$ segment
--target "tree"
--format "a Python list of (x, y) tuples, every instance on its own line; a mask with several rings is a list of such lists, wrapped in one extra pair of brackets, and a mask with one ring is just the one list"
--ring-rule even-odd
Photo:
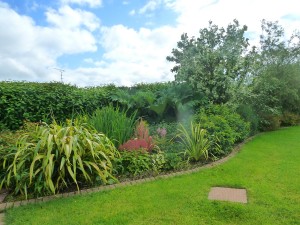
[(205, 95), (210, 102), (217, 103), (223, 103), (228, 101), (232, 93), (236, 91), (247, 75), (249, 66), (249, 58), (247, 57), (248, 39), (244, 37), (247, 27), (245, 26), (240, 27), (239, 22), (235, 19), (233, 23), (228, 25), (226, 29), (222, 27), (220, 28), (209, 21), (209, 28), (200, 29), (198, 38), (192, 37), (190, 39), (186, 33), (181, 35), (181, 39), (177, 44), (177, 48), (172, 50), (172, 55), (167, 57), (168, 60), (177, 64), (170, 70), (175, 73), (175, 80), (178, 84), (184, 82), (190, 85), (192, 89)]
[(288, 38), (285, 34), (284, 28), (277, 23), (279, 22), (272, 22), (264, 20), (262, 22), (262, 34), (260, 37), (260, 47), (258, 50), (258, 56), (256, 61), (259, 65), (259, 69), (256, 69), (259, 73), (256, 79), (258, 84), (262, 80), (268, 83), (273, 79), (273, 83), (277, 83), (277, 89), (273, 94), (278, 100), (278, 107), (282, 113), (282, 111), (288, 111), (300, 114), (300, 37), (299, 33), (295, 32)]
[(286, 113), (300, 114), (300, 35), (296, 32), (289, 37), (288, 38), (285, 34), (284, 28), (276, 22), (262, 20), (262, 33), (260, 37), (260, 44), (252, 50), (253, 61), (251, 73), (252, 81), (247, 88), (247, 95), (242, 96), (239, 101), (244, 101), (243, 104), (252, 106), (260, 119), (260, 125), (261, 129), (273, 129), (280, 125), (280, 121), (285, 119), (283, 115)]

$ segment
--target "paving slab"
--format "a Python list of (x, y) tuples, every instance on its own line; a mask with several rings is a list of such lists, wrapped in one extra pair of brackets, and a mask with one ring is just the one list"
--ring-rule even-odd
[(225, 187), (212, 187), (209, 193), (208, 198), (208, 199), (213, 200), (228, 201), (232, 202), (247, 203), (247, 194), (246, 189), (227, 188)]

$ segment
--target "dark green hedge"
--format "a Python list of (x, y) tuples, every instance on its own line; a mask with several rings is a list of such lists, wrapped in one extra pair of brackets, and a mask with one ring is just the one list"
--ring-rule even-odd
[[(151, 106), (160, 107), (161, 103), (161, 99), (166, 100), (170, 99), (167, 92), (164, 97), (160, 95), (162, 91), (174, 86), (170, 83), (138, 84), (132, 87), (118, 87), (111, 85), (85, 88), (81, 88), (67, 84), (57, 82), (47, 83), (25, 82), (10, 82), (4, 81), (0, 83), (0, 130), (6, 128), (15, 130), (22, 126), (25, 120), (32, 122), (44, 121), (49, 123), (53, 118), (59, 122), (71, 117), (79, 113), (92, 113), (98, 108), (112, 104), (122, 109), (127, 110), (128, 114), (135, 112), (137, 109), (137, 116), (142, 117), (150, 121), (155, 121), (162, 118), (152, 109)], [(168, 115), (171, 112), (167, 111)], [(173, 111), (172, 115), (176, 113)]]
[(109, 99), (109, 92), (115, 88), (110, 86), (91, 88), (79, 88), (75, 86), (55, 82), (49, 83), (17, 82), (0, 82), (0, 128), (17, 129), (22, 125), (24, 120), (35, 122), (42, 120), (47, 121), (54, 119), (58, 121), (63, 121), (68, 118), (70, 118), (77, 113), (84, 112), (90, 113), (96, 109), (105, 105), (108, 105)]

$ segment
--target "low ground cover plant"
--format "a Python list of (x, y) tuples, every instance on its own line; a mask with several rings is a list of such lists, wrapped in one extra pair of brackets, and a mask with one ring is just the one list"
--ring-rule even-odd
[(115, 171), (116, 175), (121, 176), (136, 177), (144, 175), (148, 173), (151, 169), (151, 159), (148, 152), (140, 150), (130, 151), (128, 151), (124, 150), (126, 151), (121, 151), (120, 154), (121, 157), (116, 160), (115, 163)]
[(120, 151), (120, 157), (115, 160), (115, 171), (117, 177), (122, 179), (125, 178), (139, 178), (152, 175), (150, 176), (156, 175), (165, 170), (165, 165), (167, 161), (165, 157), (165, 153), (161, 151), (153, 152), (150, 153), (142, 149), (132, 151), (125, 151), (127, 150)]

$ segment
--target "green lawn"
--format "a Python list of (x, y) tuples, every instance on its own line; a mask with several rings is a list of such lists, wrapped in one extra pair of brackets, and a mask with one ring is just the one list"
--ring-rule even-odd
[[(200, 171), (196, 173), (122, 188), (96, 193), (32, 205), (23, 206), (8, 210), (5, 215), (5, 221), (7, 225), (14, 224), (43, 224), (67, 225), (74, 224), (118, 224), (122, 225), (127, 224), (164, 224), (189, 224), (253, 224), (300, 224), (300, 127), (292, 127), (259, 135), (252, 141), (246, 144), (236, 156), (220, 166)], [(248, 204), (211, 201), (207, 199), (208, 193), (212, 186), (221, 186), (246, 188), (248, 195)]]

